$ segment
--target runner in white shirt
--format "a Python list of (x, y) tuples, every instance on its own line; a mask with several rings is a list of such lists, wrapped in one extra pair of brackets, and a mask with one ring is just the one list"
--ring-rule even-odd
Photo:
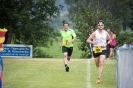
[[(109, 35), (104, 29), (104, 21), (103, 20), (99, 20), (98, 22), (97, 29), (95, 32), (94, 31), (86, 41), (88, 43), (93, 44), (94, 48), (93, 46), (93, 55), (95, 59), (94, 58), (96, 66), (99, 68), (98, 73), (98, 78), (96, 82), (98, 84), (102, 83), (101, 82), (101, 78), (100, 80), (102, 73), (103, 69), (103, 65), (104, 61), (106, 58), (106, 48), (107, 44), (110, 44), (111, 43), (111, 39)], [(108, 43), (107, 41), (108, 39)]]

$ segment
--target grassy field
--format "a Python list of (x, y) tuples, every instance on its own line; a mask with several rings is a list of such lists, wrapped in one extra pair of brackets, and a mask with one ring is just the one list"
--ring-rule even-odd
[[(65, 72), (64, 66), (62, 60), (63, 59), (55, 59), (51, 58), (35, 59), (25, 59), (27, 58), (21, 59), (11, 59), (3, 58), (4, 66), (4, 77), (3, 88), (87, 88), (87, 69), (88, 59), (72, 59), (69, 63), (70, 68), (70, 72)], [(102, 78), (102, 84), (96, 84), (95, 82), (97, 78), (97, 70), (98, 70), (95, 65), (93, 60), (90, 60), (90, 80), (92, 88), (116, 88), (116, 61), (114, 60), (106, 60), (104, 66), (105, 66)]]
[(97, 66), (96, 68), (94, 61), (93, 63), (92, 60), (90, 65), (91, 67), (90, 71), (91, 77), (91, 82), (92, 88), (116, 88), (117, 84), (116, 83), (116, 60), (106, 60), (104, 63), (104, 67), (102, 77), (101, 76), (102, 83), (99, 85), (98, 85), (95, 83), (97, 78), (98, 72)]
[[(62, 51), (59, 47), (59, 37), (58, 40), (53, 42), (53, 45), (49, 47), (51, 48), (48, 48), (42, 47), (44, 51), (48, 53), (49, 55), (54, 57), (55, 58), (59, 58), (63, 57)], [(72, 58), (77, 58), (75, 59), (80, 58), (81, 58), (81, 54), (84, 53), (83, 51), (79, 50), (78, 45), (79, 47), (80, 41), (78, 39), (72, 44), (74, 45), (73, 50)]]
[[(57, 42), (56, 40), (50, 48), (47, 48), (41, 47), (43, 51), (47, 53), (51, 56), (53, 56), (53, 58), (31, 58), (33, 59), (27, 58), (3, 58), (4, 66), (4, 75), (3, 88), (87, 88), (87, 86), (89, 83), (87, 83), (88, 79), (87, 81), (88, 73), (87, 75), (88, 69), (88, 59), (80, 59), (83, 52), (77, 48), (80, 42), (81, 41), (77, 40), (74, 43), (74, 49), (73, 54), (71, 58), (72, 58), (68, 65), (70, 66), (70, 72), (65, 72), (65, 69), (63, 63), (63, 59), (62, 61), (63, 56), (61, 50), (60, 48), (59, 50), (59, 39)], [(116, 60), (107, 60), (105, 61), (103, 73), (102, 78), (102, 83), (99, 85), (94, 82), (96, 82), (98, 70), (93, 60), (90, 60), (90, 82), (92, 88), (116, 88)]]

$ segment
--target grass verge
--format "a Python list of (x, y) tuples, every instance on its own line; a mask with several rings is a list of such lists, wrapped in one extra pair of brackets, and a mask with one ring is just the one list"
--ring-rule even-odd
[(91, 74), (90, 72), (91, 76), (91, 84), (92, 88), (116, 88), (116, 84), (117, 86), (116, 81), (116, 60), (105, 60), (104, 64), (103, 73), (101, 79), (102, 80), (101, 84), (96, 84), (96, 81), (98, 77), (98, 69), (95, 65), (94, 61), (92, 59), (91, 62), (90, 66), (91, 64), (91, 70), (90, 68)]
[[(65, 72), (65, 71), (62, 59), (40, 59), (18, 59), (9, 59), (5, 58), (3, 59), (4, 65), (4, 77), (3, 88), (87, 88), (87, 65), (88, 59), (71, 59), (70, 63), (69, 61), (70, 72)], [(115, 73), (116, 66), (116, 62), (112, 60), (108, 61), (105, 62), (105, 66), (102, 78), (103, 83), (99, 85), (95, 83), (97, 76), (97, 68), (96, 68), (93, 60), (91, 60), (91, 64), (90, 68), (91, 74), (91, 82), (92, 88), (116, 88), (116, 71)]]

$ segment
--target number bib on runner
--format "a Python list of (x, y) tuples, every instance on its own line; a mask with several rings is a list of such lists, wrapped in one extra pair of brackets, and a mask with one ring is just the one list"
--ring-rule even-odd
[(94, 46), (94, 53), (101, 53), (102, 51), (102, 47), (100, 46)]
[(67, 45), (67, 41), (69, 40), (64, 40), (64, 45)]

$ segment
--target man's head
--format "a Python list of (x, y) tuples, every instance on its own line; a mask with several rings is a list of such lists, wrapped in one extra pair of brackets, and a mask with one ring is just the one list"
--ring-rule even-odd
[(108, 34), (110, 34), (110, 29), (107, 29)]
[(97, 24), (98, 29), (102, 30), (103, 28), (104, 30), (104, 21), (103, 20), (99, 20)]
[(64, 30), (68, 30), (69, 26), (69, 23), (65, 22), (63, 23), (64, 29)]
[(91, 28), (91, 33), (92, 33), (96, 30), (94, 28)]

